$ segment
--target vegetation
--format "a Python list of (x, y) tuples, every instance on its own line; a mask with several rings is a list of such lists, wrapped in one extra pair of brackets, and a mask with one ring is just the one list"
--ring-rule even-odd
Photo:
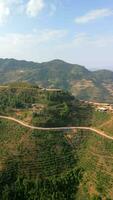
[(112, 72), (108, 70), (101, 70), (94, 72), (92, 72), (88, 70), (84, 67), (79, 65), (74, 64), (70, 64), (60, 60), (54, 60), (49, 62), (39, 63), (30, 62), (24, 61), (20, 61), (13, 59), (0, 59), (0, 73), (1, 75), (0, 80), (0, 84), (6, 84), (10, 82), (15, 82), (13, 81), (19, 82), (23, 81), (40, 85), (42, 87), (44, 87), (61, 88), (72, 92), (71, 93), (78, 98), (85, 100), (93, 100), (103, 102), (112, 102), (113, 104), (113, 95), (112, 90), (113, 86), (112, 81), (113, 83), (113, 72)]
[[(113, 200), (113, 142), (95, 134), (95, 133), (88, 131), (71, 131), (67, 130), (57, 132), (53, 131), (40, 131), (29, 129), (8, 120), (0, 119), (0, 200), (11, 200), (13, 196), (13, 200), (79, 200)], [(46, 127), (73, 126), (94, 126), (98, 128), (112, 119), (112, 114), (96, 112), (90, 105), (75, 99), (70, 93), (62, 91), (51, 91), (43, 90), (38, 86), (25, 83), (14, 83), (0, 89), (0, 114), (14, 117), (22, 120), (29, 124)]]
[[(44, 126), (48, 127), (53, 126), (51, 127), (58, 126), (78, 125), (82, 124), (83, 125), (90, 124), (92, 112), (92, 107), (86, 104), (84, 104), (75, 99), (72, 95), (67, 92), (59, 91), (61, 92), (49, 91), (44, 91), (41, 89), (35, 86), (35, 87), (30, 85), (30, 86), (20, 83), (22, 84), (15, 84), (15, 88), (12, 83), (9, 87), (3, 88), (0, 89), (0, 113), (4, 115), (4, 112), (8, 115), (17, 117), (18, 118), (28, 122), (31, 124), (31, 123), (36, 126)], [(86, 111), (87, 113), (87, 119), (86, 116)]]
[[(72, 138), (72, 143), (74, 146), (76, 150), (75, 153), (78, 159), (77, 166), (78, 167), (82, 167), (84, 170), (83, 176), (81, 181), (80, 186), (77, 192), (76, 197), (75, 199), (79, 200), (84, 199), (88, 200), (99, 199), (104, 200), (102, 199), (108, 200), (113, 199), (113, 148), (113, 142), (94, 134), (95, 133), (83, 131), (84, 132), (80, 133)], [(76, 149), (76, 144), (79, 139), (79, 148), (77, 147)]]
[[(82, 176), (82, 169), (76, 168), (75, 167), (76, 160), (72, 152), (73, 151), (71, 147), (66, 140), (62, 133), (48, 132), (47, 133), (28, 130), (13, 123), (2, 120), (0, 126), (1, 130), (0, 139), (0, 147), (1, 145), (0, 154), (0, 199), (11, 199), (12, 195), (16, 199), (73, 199), (77, 189), (76, 189), (79, 183)], [(70, 188), (71, 183), (74, 187)]]
[(92, 123), (94, 127), (96, 127), (101, 130), (112, 136), (113, 136), (113, 113), (109, 112), (103, 112), (95, 111), (94, 113), (93, 111), (92, 119)]

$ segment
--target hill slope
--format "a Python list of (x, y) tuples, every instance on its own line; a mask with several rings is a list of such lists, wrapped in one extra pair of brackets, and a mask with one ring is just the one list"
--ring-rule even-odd
[[(0, 200), (11, 200), (13, 195), (14, 200), (26, 199), (32, 200), (36, 199), (41, 200), (79, 200), (83, 199), (88, 200), (113, 200), (113, 141), (107, 139), (92, 132), (84, 130), (80, 131), (75, 130), (73, 131), (66, 131), (66, 130), (58, 132), (52, 131), (41, 131), (29, 129), (10, 121), (4, 119), (0, 119)], [(97, 127), (102, 128), (100, 126), (105, 129), (105, 124), (109, 122), (113, 118), (112, 114), (106, 113), (98, 113), (89, 105), (76, 100), (73, 96), (66, 92), (60, 91), (59, 92), (42, 90), (36, 86), (23, 83), (19, 84), (12, 84), (7, 87), (0, 87), (0, 115), (12, 116), (22, 120), (29, 124), (46, 127), (73, 126), (87, 126), (94, 125)], [(112, 130), (106, 129), (112, 137), (113, 135)]]
[(84, 67), (79, 65), (67, 63), (61, 60), (54, 60), (49, 62), (39, 63), (30, 62), (24, 61), (20, 61), (12, 59), (0, 59), (0, 84), (4, 84), (9, 82), (20, 81), (26, 81), (28, 82), (37, 84), (44, 87), (61, 88), (68, 90), (73, 93), (76, 97), (86, 100), (104, 101), (109, 102), (113, 102), (113, 91), (112, 93), (113, 87), (113, 72), (108, 70), (101, 70), (93, 72), (92, 72), (88, 70)]
[(79, 65), (67, 63), (61, 60), (54, 60), (49, 62), (41, 63), (37, 63), (24, 61), (20, 61), (13, 59), (0, 59), (0, 84), (17, 81), (26, 81), (28, 82), (37, 84), (41, 86), (53, 88), (60, 88), (65, 89), (71, 91), (72, 94), (81, 99), (86, 100), (104, 101), (109, 102), (113, 102), (113, 72), (108, 70), (101, 70), (93, 72), (92, 72), (88, 70), (84, 67)]

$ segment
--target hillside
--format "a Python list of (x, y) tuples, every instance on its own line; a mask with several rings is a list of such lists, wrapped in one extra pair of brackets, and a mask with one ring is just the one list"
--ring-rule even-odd
[(78, 98), (85, 100), (103, 101), (108, 102), (113, 102), (113, 91), (112, 93), (113, 87), (113, 72), (108, 70), (101, 70), (93, 72), (92, 72), (88, 70), (84, 67), (79, 65), (67, 63), (61, 60), (54, 60), (49, 62), (39, 63), (30, 62), (24, 61), (20, 61), (13, 59), (0, 59), (0, 84), (5, 84), (9, 82), (25, 81), (27, 82), (36, 84), (43, 87), (57, 88), (61, 88), (69, 91), (75, 96)]
[[(13, 195), (14, 200), (27, 199), (32, 200), (36, 199), (41, 200), (83, 200), (81, 199), (90, 200), (112, 200), (113, 194), (113, 141), (103, 137), (91, 131), (85, 130), (74, 130), (52, 131), (54, 130), (47, 131), (33, 130), (6, 119), (0, 119), (0, 199), (11, 200)], [(84, 126), (88, 127), (93, 126), (106, 131), (106, 134), (113, 136), (113, 132), (109, 129), (105, 130), (106, 123), (111, 123), (113, 117), (112, 113), (100, 113), (95, 111), (89, 104), (85, 104), (74, 98), (70, 93), (62, 91), (51, 91), (43, 90), (37, 86), (23, 83), (14, 83), (12, 84), (8, 84), (8, 87), (0, 87), (0, 115), (10, 116), (20, 120), (28, 124), (43, 127), (55, 127)], [(104, 127), (101, 129), (101, 125)]]

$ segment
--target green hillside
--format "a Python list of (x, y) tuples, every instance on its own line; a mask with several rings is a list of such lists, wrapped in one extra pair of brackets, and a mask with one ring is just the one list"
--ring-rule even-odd
[(24, 61), (20, 61), (13, 59), (0, 59), (0, 84), (3, 84), (11, 82), (20, 81), (26, 81), (30, 83), (38, 84), (38, 85), (43, 87), (57, 88), (61, 88), (69, 91), (75, 96), (78, 98), (86, 100), (104, 101), (109, 102), (113, 102), (113, 83), (112, 85), (113, 79), (113, 72), (108, 70), (101, 70), (93, 72), (92, 72), (88, 70), (84, 67), (79, 65), (67, 63), (61, 60), (54, 60), (49, 62), (39, 63), (30, 62)]
[[(90, 131), (79, 131), (75, 130), (71, 131), (67, 130), (61, 131), (43, 131), (33, 130), (6, 119), (0, 119), (0, 199), (7, 200), (19, 200), (21, 199), (26, 200), (101, 200), (113, 200), (113, 141), (109, 140)], [(51, 91), (43, 90), (37, 86), (24, 83), (18, 84), (14, 83), (0, 89), (0, 115), (10, 116), (23, 121), (28, 124), (32, 125), (45, 127), (78, 126), (93, 126), (101, 129), (101, 125), (105, 126), (105, 123), (109, 123), (109, 120), (112, 120), (112, 114), (106, 113), (98, 113), (89, 105), (76, 100), (70, 93), (62, 91)], [(112, 132), (108, 128), (107, 133), (113, 136)]]

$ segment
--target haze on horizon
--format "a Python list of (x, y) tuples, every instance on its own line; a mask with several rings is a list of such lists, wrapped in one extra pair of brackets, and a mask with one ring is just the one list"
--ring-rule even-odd
[(68, 62), (80, 64), (85, 66), (89, 68), (89, 69), (108, 68), (113, 70), (113, 58), (112, 54), (113, 50), (113, 2), (112, 0), (104, 0), (100, 1), (96, 0), (95, 1), (85, 0), (76, 1), (70, 0), (0, 0), (0, 58), (12, 58), (36, 61), (37, 62), (42, 62), (51, 60), (56, 59), (61, 59)]

